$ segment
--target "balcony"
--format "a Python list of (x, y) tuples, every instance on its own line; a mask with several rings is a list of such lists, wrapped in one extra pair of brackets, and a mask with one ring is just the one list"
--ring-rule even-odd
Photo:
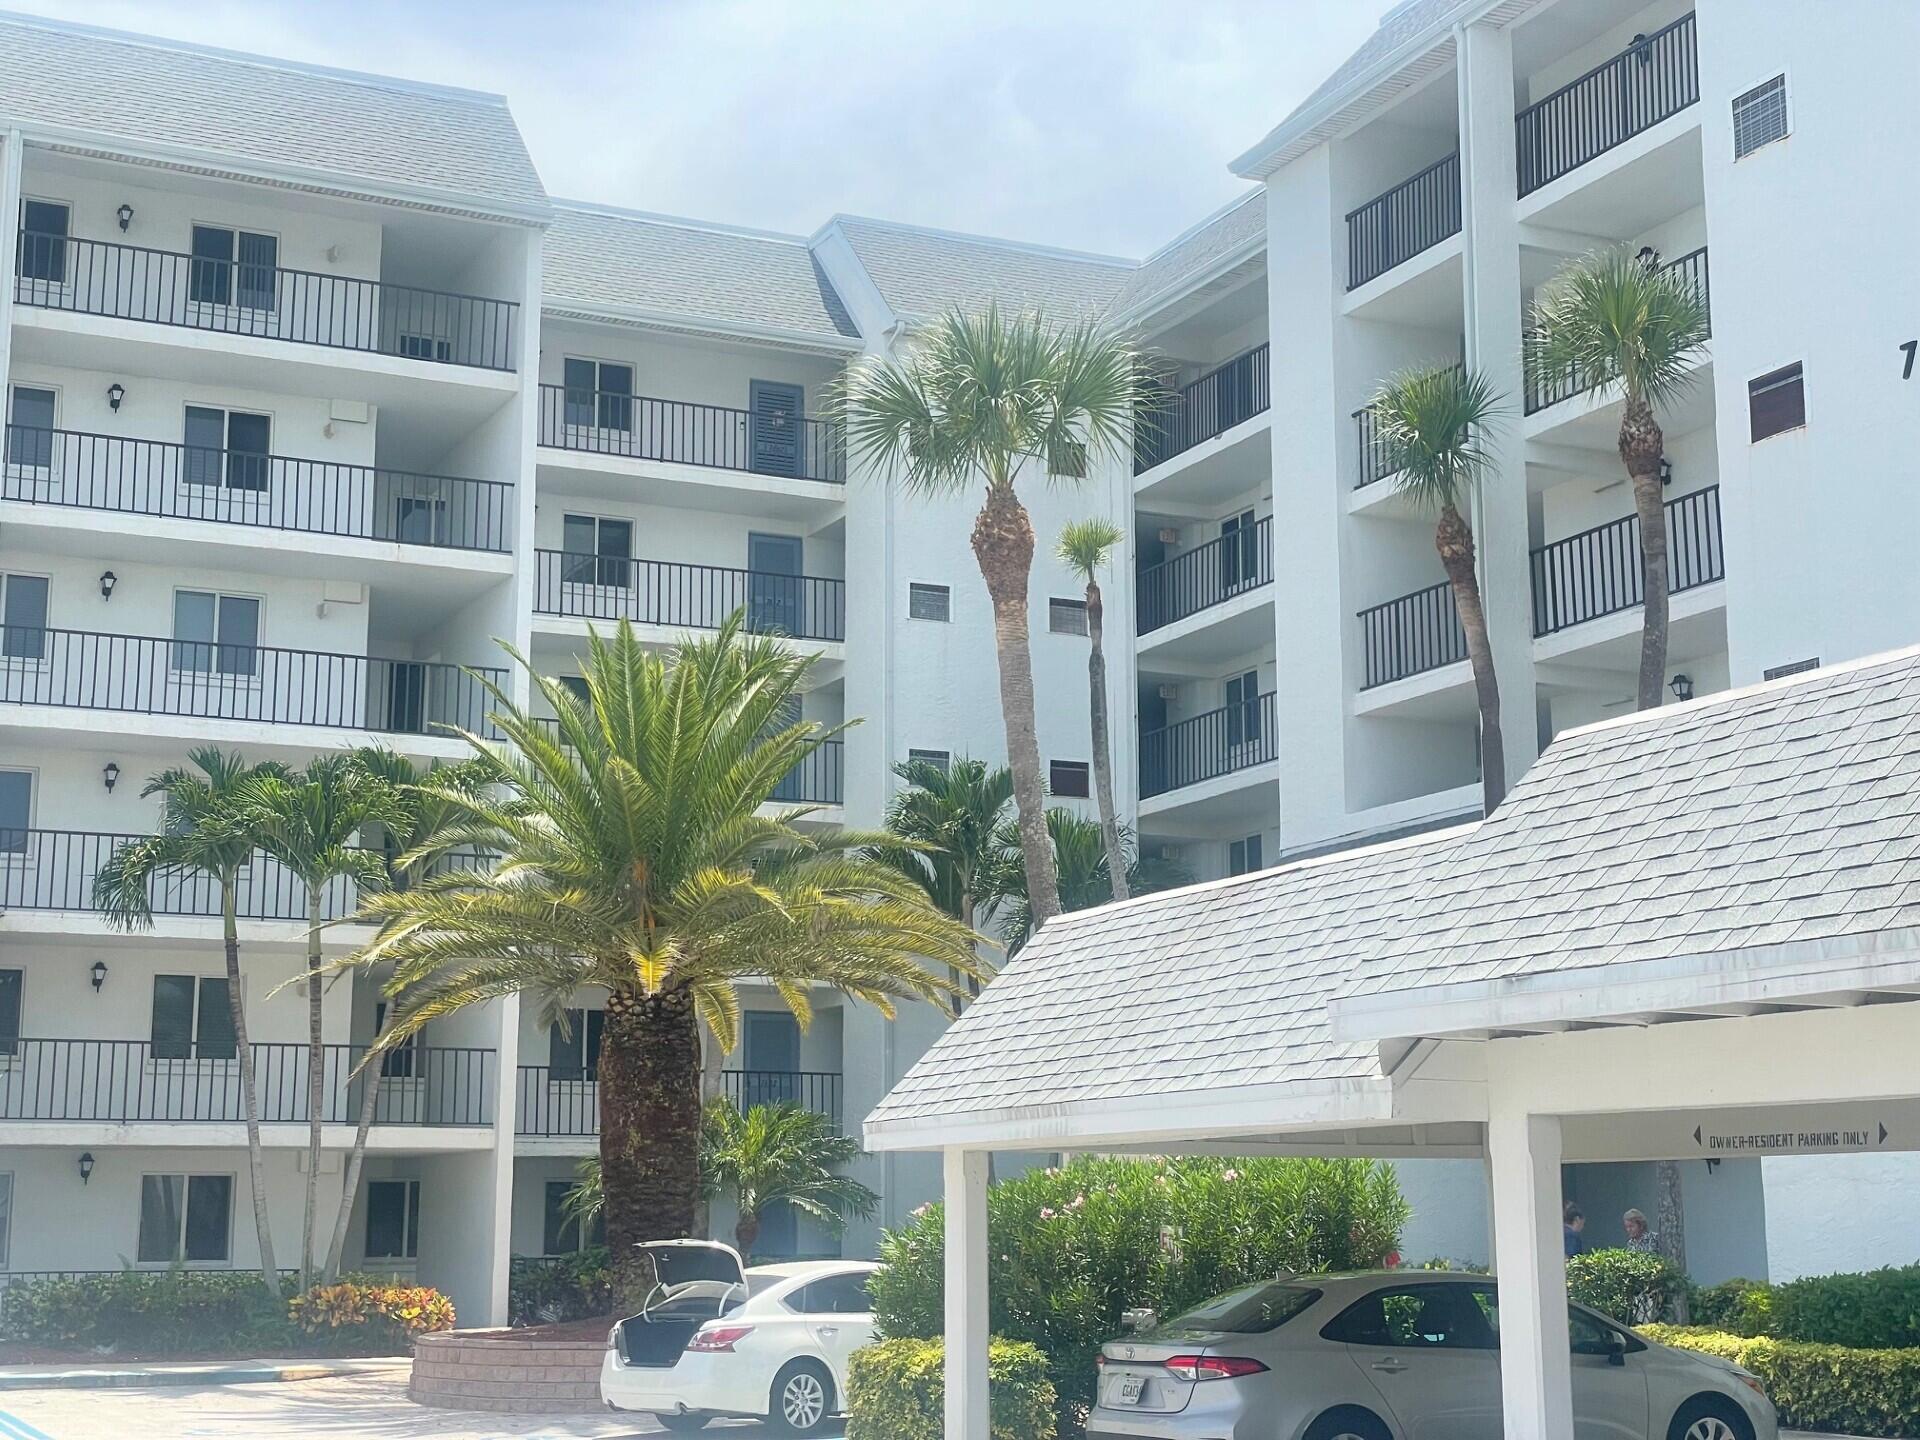
[(1449, 582), (1443, 582), (1359, 612), (1363, 643), (1364, 673), (1362, 689), (1369, 689), (1467, 659), (1466, 640), (1455, 610)]
[(74, 708), (135, 714), (340, 728), (428, 736), (452, 727), (493, 735), (487, 716), (490, 699), (481, 678), (505, 685), (505, 670), (238, 644), (37, 628), (0, 628), (0, 705)]
[[(174, 1046), (139, 1040), (0, 1038), (0, 1122), (241, 1124), (246, 1117), (240, 1072), (232, 1039)], [(376, 1125), (484, 1127), (492, 1124), (494, 1050), (416, 1046), (400, 1049), (381, 1062), (384, 1078), (374, 1104)], [(251, 1046), (261, 1122), (307, 1124), (309, 1117), (309, 1051), (305, 1043), (256, 1043)], [(357, 1123), (365, 1080), (355, 1074), (367, 1047), (332, 1044), (322, 1047), (323, 1123), (345, 1125)]]
[(1695, 103), (1699, 98), (1695, 17), (1691, 13), (1640, 39), (1619, 54), (1524, 109), (1516, 116), (1517, 180), (1518, 195), (1523, 198)]
[(14, 296), (19, 305), (480, 369), (508, 371), (514, 368), (517, 303), (344, 276), (320, 274), (22, 230)]
[(1272, 521), (1269, 516), (1250, 526), (1198, 546), (1186, 553), (1139, 571), (1136, 582), (1137, 633), (1142, 636), (1273, 582)]
[[(1644, 597), (1644, 573), (1637, 515), (1630, 515), (1531, 551), (1534, 635), (1543, 636), (1642, 604)], [(1725, 578), (1717, 485), (1666, 502), (1668, 537), (1668, 581), (1671, 594)]]
[(630, 559), (542, 549), (536, 551), (534, 611), (539, 614), (595, 620), (621, 620), (676, 629), (716, 629), (732, 614), (743, 611), (748, 630), (808, 640), (841, 641), (845, 638), (845, 581), (688, 563)]
[(827, 739), (789, 772), (769, 798), (773, 803), (839, 805), (844, 804), (845, 782), (844, 741)]
[[(1540, 375), (1533, 365), (1528, 365), (1525, 380), (1524, 409), (1529, 416), (1568, 399), (1595, 389), (1599, 382), (1579, 370), (1567, 375)], [(1678, 270), (1693, 289), (1701, 304), (1710, 308), (1710, 281), (1707, 248), (1701, 247), (1660, 266), (1661, 271)]]
[(509, 550), (514, 494), (511, 484), (86, 433), (6, 426), (0, 499), (60, 507), (216, 523), (448, 549), (504, 553)]
[(1139, 736), (1139, 789), (1142, 800), (1277, 760), (1278, 738), (1274, 692), (1267, 692), (1252, 701), (1229, 705)]
[(1143, 420), (1137, 428), (1134, 445), (1134, 472), (1137, 476), (1266, 411), (1270, 404), (1270, 345), (1264, 343), (1214, 369), (1175, 392), (1163, 410)]
[(1349, 274), (1347, 288), (1352, 291), (1461, 231), (1460, 159), (1457, 151), (1347, 214)]
[[(569, 1072), (546, 1066), (520, 1066), (517, 1081), (516, 1134), (524, 1137), (597, 1137), (599, 1124), (597, 1080), (592, 1070)], [(842, 1121), (842, 1078), (841, 1072), (752, 1070), (726, 1070), (721, 1073), (721, 1093), (741, 1109), (785, 1102), (828, 1116), (838, 1128)]]
[(749, 410), (544, 384), (540, 388), (540, 445), (577, 452), (751, 473), (773, 477), (845, 484), (845, 448), (837, 428), (824, 421), (773, 412), (757, 417)]

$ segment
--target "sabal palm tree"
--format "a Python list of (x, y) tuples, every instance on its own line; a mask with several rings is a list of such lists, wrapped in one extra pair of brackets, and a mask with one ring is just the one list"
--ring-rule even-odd
[(544, 722), (491, 685), (504, 746), (468, 735), (486, 789), (472, 795), (423, 781), (464, 817), (443, 839), (500, 856), (491, 871), (445, 871), (370, 899), (366, 909), (385, 923), (379, 937), (345, 964), (394, 967), (387, 991), (407, 999), (387, 1038), (396, 1044), (433, 1018), (514, 993), (529, 997), (544, 1024), (560, 1019), (582, 986), (608, 993), (597, 1075), (608, 1238), (621, 1294), (644, 1288), (635, 1243), (693, 1234), (699, 1205), (701, 1026), (731, 1050), (739, 1028), (738, 982), (752, 976), (769, 982), (803, 1026), (812, 1018), (811, 988), (823, 984), (889, 1013), (899, 997), (947, 1005), (955, 991), (946, 969), (978, 974), (972, 932), (933, 907), (919, 884), (865, 854), (883, 835), (801, 830), (807, 807), (760, 813), (783, 779), (835, 732), (787, 719), (812, 663), (773, 638), (745, 635), (737, 614), (713, 634), (661, 655), (644, 650), (624, 621), (611, 638), (589, 634), (584, 702), (510, 650), (555, 718)]
[(981, 903), (991, 899), (989, 874), (999, 861), (998, 840), (1012, 796), (1013, 781), (1009, 767), (989, 767), (985, 761), (959, 756), (943, 766), (926, 760), (910, 760), (894, 766), (894, 773), (905, 785), (889, 801), (885, 822), (889, 843), (875, 848), (874, 857), (901, 870), (920, 885), (939, 909), (977, 932)]
[(1061, 533), (1056, 550), (1057, 557), (1083, 580), (1090, 647), (1088, 666), (1093, 781), (1102, 841), (1105, 848), (1114, 899), (1128, 899), (1127, 868), (1113, 794), (1107, 691), (1107, 677), (1103, 643), (1103, 598), (1097, 575), (1107, 565), (1112, 548), (1124, 538), (1120, 528), (1102, 516), (1066, 524)]
[(1644, 600), (1637, 708), (1657, 708), (1665, 698), (1669, 603), (1669, 539), (1660, 472), (1665, 437), (1655, 414), (1693, 383), (1710, 326), (1707, 301), (1688, 274), (1619, 248), (1598, 252), (1568, 266), (1549, 283), (1536, 307), (1527, 363), (1535, 379), (1595, 385), (1619, 382), (1624, 405), (1616, 447), (1631, 482), (1641, 541)]
[(238, 755), (203, 746), (188, 753), (193, 769), (170, 768), (152, 776), (143, 787), (142, 797), (162, 796), (161, 833), (116, 849), (96, 874), (93, 899), (109, 925), (129, 932), (152, 927), (151, 887), (181, 875), (200, 874), (211, 879), (219, 891), (228, 1000), (245, 1117), (250, 1182), (262, 1278), (273, 1297), (280, 1294), (266, 1190), (256, 1075), (245, 1015), (237, 923), (237, 895), (240, 873), (255, 852), (255, 839), (241, 817), (236, 794), (251, 777), (282, 772), (273, 762), (250, 766)]
[(303, 1216), (300, 1272), (302, 1289), (311, 1283), (315, 1270), (314, 1244), (322, 1134), (326, 1108), (327, 1067), (323, 1028), (322, 947), (327, 886), (344, 877), (364, 894), (383, 888), (387, 874), (384, 856), (355, 842), (367, 825), (395, 823), (398, 818), (392, 795), (349, 754), (315, 756), (300, 772), (254, 775), (235, 788), (240, 812), (262, 848), (304, 885), (307, 899), (306, 987), (308, 1004), (308, 1159)]
[(1491, 460), (1484, 444), (1490, 423), (1501, 413), (1502, 401), (1485, 377), (1450, 365), (1406, 372), (1387, 380), (1370, 402), (1380, 439), (1395, 469), (1395, 487), (1423, 507), (1438, 512), (1435, 540), (1467, 647), (1478, 703), (1484, 810), (1491, 816), (1507, 789), (1497, 676), (1476, 570), (1474, 537), (1461, 511)]
[[(1108, 855), (1099, 824), (1061, 806), (1048, 810), (1048, 826), (1060, 881), (1063, 911), (1070, 912), (1109, 903), (1113, 898)], [(1001, 910), (1001, 934), (1010, 954), (1016, 954), (1033, 935), (1035, 927), (1024, 890), (1024, 871), (1019, 862), (1016, 832), (1004, 827), (1000, 837), (1001, 861), (996, 870), (998, 892), (994, 900)], [(1181, 864), (1158, 857), (1137, 856), (1133, 833), (1121, 826), (1122, 853), (1127, 856), (1128, 887), (1133, 895), (1143, 895), (1188, 884), (1194, 878)]]
[(834, 394), (829, 408), (843, 426), (850, 452), (889, 475), (897, 469), (909, 493), (934, 496), (962, 494), (983, 483), (984, 497), (970, 540), (993, 607), (1002, 712), (1027, 876), (1037, 923), (1057, 913), (1060, 904), (1045, 827), (1046, 799), (1038, 750), (1028, 616), (1034, 529), (1019, 493), (1019, 482), (1036, 467), (1052, 482), (1084, 483), (1097, 463), (1125, 454), (1135, 428), (1158, 405), (1158, 390), (1140, 353), (1125, 338), (1095, 322), (1057, 324), (1036, 316), (1004, 317), (992, 305), (982, 314), (949, 313), (914, 337), (904, 357), (857, 361)]
[(879, 1197), (870, 1188), (837, 1170), (861, 1154), (857, 1139), (838, 1132), (831, 1117), (790, 1102), (752, 1106), (743, 1112), (724, 1096), (709, 1103), (702, 1124), (701, 1181), (710, 1197), (728, 1197), (736, 1206), (735, 1243), (742, 1256), (751, 1256), (767, 1207), (784, 1204), (838, 1232), (849, 1216), (871, 1216)]

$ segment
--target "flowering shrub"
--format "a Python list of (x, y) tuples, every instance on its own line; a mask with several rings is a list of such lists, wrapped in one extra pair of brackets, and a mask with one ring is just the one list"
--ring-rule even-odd
[(345, 1341), (357, 1350), (367, 1345), (404, 1350), (418, 1334), (451, 1329), (456, 1319), (451, 1301), (437, 1290), (427, 1287), (345, 1279), (335, 1284), (318, 1286), (288, 1302), (290, 1320), (310, 1336), (324, 1336), (363, 1327)]

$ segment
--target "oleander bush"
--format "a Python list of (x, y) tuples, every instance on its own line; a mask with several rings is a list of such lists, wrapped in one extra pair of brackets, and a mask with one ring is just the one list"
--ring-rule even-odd
[(1686, 1276), (1662, 1255), (1619, 1248), (1590, 1251), (1569, 1258), (1566, 1263), (1566, 1281), (1569, 1298), (1592, 1308), (1624, 1324), (1633, 1325), (1667, 1318), (1677, 1297), (1686, 1291)]
[(610, 1315), (614, 1307), (609, 1251), (605, 1246), (595, 1246), (562, 1257), (548, 1258), (515, 1257), (510, 1263), (509, 1292), (509, 1324), (517, 1326), (549, 1324)]
[(1646, 1325), (1639, 1331), (1654, 1342), (1716, 1356), (1743, 1366), (1758, 1378), (1778, 1410), (1784, 1428), (1873, 1437), (1909, 1437), (1920, 1433), (1920, 1348), (1861, 1348), (1737, 1335), (1701, 1327)]
[[(939, 1339), (899, 1338), (879, 1342), (855, 1352), (849, 1365), (846, 1440), (940, 1440), (944, 1433), (944, 1347)], [(995, 1338), (989, 1345), (990, 1440), (1054, 1440), (1057, 1399), (1048, 1374), (1047, 1357), (1030, 1344)]]

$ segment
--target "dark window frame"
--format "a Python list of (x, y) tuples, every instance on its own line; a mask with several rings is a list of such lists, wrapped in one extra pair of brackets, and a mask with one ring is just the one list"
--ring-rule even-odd
[(1264, 867), (1263, 846), (1263, 835), (1257, 832), (1229, 842), (1228, 871), (1230, 876), (1238, 876), (1256, 872)]
[(1797, 361), (1749, 380), (1747, 385), (1751, 444), (1807, 427), (1804, 367), (1802, 362)]
[[(51, 598), (51, 579), (49, 575), (12, 570), (0, 572), (0, 661), (45, 662), (46, 647)], [(39, 599), (39, 619), (37, 624), (10, 619), (15, 602), (15, 586), (25, 581), (29, 589), (37, 582)]]
[[(366, 1216), (363, 1252), (366, 1259), (399, 1260), (418, 1259), (419, 1216), (421, 1183), (419, 1179), (394, 1177), (367, 1181), (366, 1189)], [(397, 1217), (376, 1214), (376, 1192), (380, 1194), (382, 1207), (392, 1204), (392, 1197), (397, 1194), (400, 1209)], [(378, 1241), (383, 1246), (390, 1243), (385, 1232), (391, 1232), (397, 1237), (398, 1249), (376, 1248), (376, 1223), (382, 1231)]]
[[(68, 282), (68, 247), (72, 242), (72, 204), (67, 201), (41, 197), (22, 196), (20, 207), (20, 230), (27, 239), (21, 246), (16, 262), (16, 272), (22, 280), (50, 286), (65, 286)], [(60, 229), (37, 228), (29, 223), (29, 210), (35, 207), (61, 213)]]
[[(1087, 601), (1064, 597), (1049, 597), (1049, 633), (1088, 636), (1090, 632)], [(1065, 624), (1059, 623), (1064, 619), (1069, 621)]]
[[(149, 1056), (156, 1061), (230, 1061), (237, 1058), (237, 1038), (232, 1026), (228, 977), (162, 971), (153, 975), (149, 1020)], [(185, 989), (184, 1017), (172, 1017), (167, 1033), (162, 1034), (162, 994), (179, 995), (182, 981)]]
[[(1091, 762), (1059, 759), (1049, 759), (1048, 788), (1050, 795), (1067, 798), (1091, 798)], [(1071, 783), (1064, 787), (1060, 783), (1063, 776), (1067, 777)], [(1080, 788), (1072, 788), (1076, 783)]]
[[(952, 594), (950, 586), (929, 582), (909, 582), (909, 595), (908, 618), (933, 623), (952, 623)], [(928, 608), (937, 609), (939, 613), (926, 613)]]
[(929, 749), (910, 747), (907, 753), (907, 763), (925, 763), (935, 766), (944, 774), (949, 774), (953, 755), (949, 750)]
[[(136, 1249), (138, 1265), (216, 1264), (232, 1264), (232, 1212), (235, 1187), (232, 1173), (195, 1173), (169, 1171), (142, 1173), (139, 1195), (139, 1221)], [(148, 1253), (149, 1228), (147, 1206), (150, 1181), (180, 1180), (180, 1211), (176, 1218), (169, 1254), (163, 1257)], [(205, 1222), (213, 1218), (206, 1215), (203, 1208), (217, 1194), (225, 1200), (218, 1217), (220, 1232), (218, 1246), (208, 1247), (204, 1243), (212, 1233)], [(203, 1223), (196, 1228), (196, 1213)]]

